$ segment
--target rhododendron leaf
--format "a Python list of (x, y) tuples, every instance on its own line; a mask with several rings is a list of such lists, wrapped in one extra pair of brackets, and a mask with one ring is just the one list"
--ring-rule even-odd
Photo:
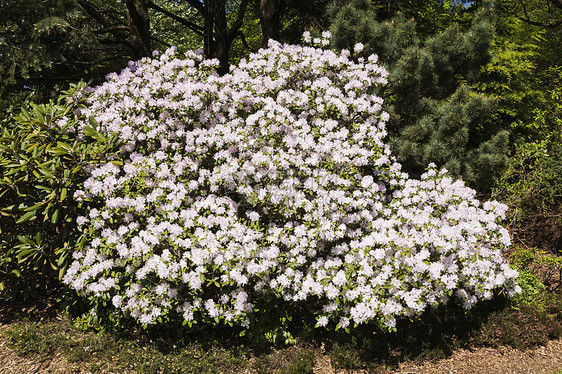
[(36, 211), (31, 211), (26, 213), (16, 221), (16, 224), (20, 224), (28, 221), (36, 219), (35, 212)]
[(60, 214), (60, 210), (58, 209), (57, 208), (53, 214), (52, 213), (51, 219), (51, 223), (55, 224), (59, 222)]
[(59, 201), (62, 202), (66, 197), (68, 192), (67, 188), (62, 188), (61, 191), (61, 193)]

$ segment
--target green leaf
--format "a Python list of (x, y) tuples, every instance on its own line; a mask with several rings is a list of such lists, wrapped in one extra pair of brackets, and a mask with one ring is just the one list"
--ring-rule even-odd
[(16, 220), (16, 224), (20, 224), (34, 219), (36, 218), (35, 215), (35, 211), (31, 211), (26, 213), (17, 221)]
[(35, 253), (38, 251), (34, 248), (28, 248), (21, 251), (17, 254), (18, 262), (18, 263), (22, 263), (24, 262)]
[(52, 215), (51, 219), (51, 223), (55, 224), (58, 223), (60, 214), (60, 209), (56, 209), (54, 213)]
[(59, 272), (58, 277), (59, 281), (63, 281), (62, 280), (65, 274), (68, 267), (68, 264), (63, 267), (59, 268)]
[[(16, 277), (20, 277), (21, 276), (21, 272), (18, 269), (14, 269), (9, 273), (15, 275)], [(2, 288), (3, 287), (0, 287), (0, 291)]]
[(50, 179), (54, 179), (55, 177), (51, 172), (46, 169), (42, 168), (41, 169), (40, 167), (39, 172), (46, 176)]
[(40, 203), (38, 204), (36, 204), (30, 207), (25, 208), (24, 211), (27, 212), (34, 212), (40, 208), (42, 204)]
[(93, 116), (89, 116), (88, 119), (88, 121), (94, 130), (97, 130), (99, 126), (96, 120)]

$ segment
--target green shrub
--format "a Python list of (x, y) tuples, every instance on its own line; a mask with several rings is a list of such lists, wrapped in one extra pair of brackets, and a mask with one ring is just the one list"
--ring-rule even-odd
[(508, 345), (516, 348), (521, 349), (544, 344), (550, 339), (559, 337), (562, 330), (562, 324), (560, 320), (551, 316), (546, 313), (542, 313), (536, 310), (531, 306), (523, 306), (519, 309), (506, 309), (492, 313), (488, 319), (482, 326), (480, 330), (472, 337), (472, 342), (477, 345), (490, 346), (494, 347), (504, 345)]
[(510, 161), (509, 167), (498, 182), (494, 194), (494, 198), (499, 199), (510, 206), (508, 219), (515, 241), (530, 247), (537, 247), (557, 253), (562, 254), (562, 145), (558, 141), (546, 142), (538, 143), (528, 143), (520, 145)]
[(518, 279), (518, 285), (522, 288), (522, 292), (518, 297), (526, 300), (531, 294), (538, 294), (541, 290), (545, 289), (553, 291), (562, 287), (562, 257), (534, 248), (515, 247), (510, 257), (510, 262), (519, 268), (520, 277)]
[(64, 91), (57, 101), (46, 104), (30, 104), (22, 109), (19, 115), (4, 119), (0, 139), (0, 291), (3, 296), (13, 298), (17, 296), (30, 297), (40, 288), (47, 289), (57, 285), (56, 280), (62, 278), (69, 262), (71, 252), (82, 245), (83, 238), (75, 223), (75, 218), (82, 205), (73, 198), (74, 192), (81, 187), (86, 175), (84, 166), (94, 164), (99, 160), (104, 159), (116, 149), (114, 138), (99, 134), (92, 125), (84, 136), (80, 137), (74, 132), (75, 124), (80, 118), (80, 110), (88, 95), (85, 83), (79, 83)]

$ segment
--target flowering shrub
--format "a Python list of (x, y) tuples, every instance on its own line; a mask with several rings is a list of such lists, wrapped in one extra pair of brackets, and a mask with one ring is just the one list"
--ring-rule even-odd
[(362, 47), (337, 54), (318, 45), (327, 45), (326, 38), (315, 40), (314, 46), (289, 46), (273, 42), (222, 77), (213, 72), (218, 62), (210, 61), (191, 51), (180, 59), (172, 48), (156, 59), (145, 59), (112, 76), (93, 93), (86, 115), (96, 118), (101, 132), (116, 133), (123, 142), (119, 165), (110, 162), (93, 168), (84, 189), (74, 197), (103, 203), (78, 220), (89, 233), (89, 245), (75, 259), (64, 280), (80, 293), (95, 299), (111, 300), (114, 308), (146, 325), (180, 319), (188, 323), (226, 323), (250, 328), (254, 314), (263, 312), (264, 300), (275, 301), (269, 308), (307, 303), (319, 326), (341, 327), (373, 321), (393, 329), (396, 317), (419, 315), (423, 310), (455, 298), (469, 308), (480, 299), (489, 299), (498, 288), (511, 294), (517, 292), (516, 275), (500, 254), (509, 244), (509, 234), (498, 222), (507, 207), (495, 202), (478, 203), (474, 191), (431, 167), (421, 180), (410, 180), (393, 159), (384, 141), (387, 115), (382, 109), (383, 100), (373, 94), (374, 85), (386, 83), (387, 72), (376, 64), (377, 56), (356, 57)]

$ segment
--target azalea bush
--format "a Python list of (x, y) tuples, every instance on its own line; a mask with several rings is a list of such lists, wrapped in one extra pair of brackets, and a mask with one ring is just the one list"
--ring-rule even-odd
[(87, 234), (85, 249), (74, 253), (74, 261), (63, 280), (99, 307), (133, 319), (146, 326), (182, 320), (185, 325), (226, 323), (249, 331), (266, 314), (295, 310), (304, 310), (313, 316), (317, 327), (348, 329), (354, 325), (371, 322), (389, 329), (395, 328), (396, 318), (420, 315), (425, 309), (454, 300), (469, 309), (479, 300), (491, 298), (495, 292), (518, 293), (517, 274), (501, 255), (510, 243), (508, 232), (499, 224), (507, 207), (496, 202), (479, 203), (473, 190), (431, 165), (420, 181), (407, 178), (385, 144), (387, 114), (382, 109), (383, 100), (374, 94), (375, 87), (386, 82), (387, 72), (377, 64), (377, 56), (361, 57), (362, 45), (338, 54), (325, 48), (329, 35), (313, 40), (306, 46), (282, 45), (274, 41), (223, 76), (215, 74), (218, 61), (205, 59), (194, 51), (181, 56), (172, 49), (160, 56), (136, 62), (95, 89), (83, 114), (91, 119), (76, 127), (78, 133), (95, 121), (99, 132), (116, 135), (122, 143), (118, 159), (92, 167), (88, 179), (74, 197), (93, 206), (78, 222)]

